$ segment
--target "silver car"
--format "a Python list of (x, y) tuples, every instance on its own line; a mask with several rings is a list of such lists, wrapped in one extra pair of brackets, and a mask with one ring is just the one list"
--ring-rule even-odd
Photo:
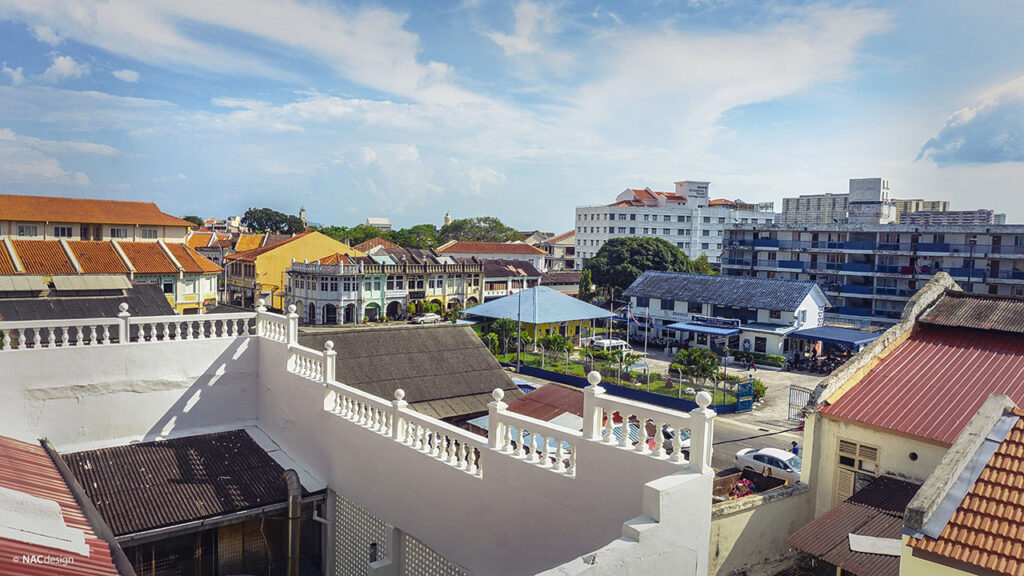
[(426, 313), (414, 317), (409, 323), (416, 324), (435, 324), (441, 322), (441, 318), (438, 314), (432, 313)]
[(745, 449), (738, 451), (735, 457), (735, 468), (742, 470), (751, 470), (787, 480), (789, 482), (794, 483), (800, 480), (802, 461), (800, 457), (790, 452), (775, 448), (763, 448), (758, 450)]

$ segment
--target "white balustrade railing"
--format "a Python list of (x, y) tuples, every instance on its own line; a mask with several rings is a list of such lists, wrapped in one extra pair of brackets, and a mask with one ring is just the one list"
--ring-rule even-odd
[(0, 322), (0, 329), (2, 336), (0, 349), (7, 351), (24, 349), (63, 346), (86, 346), (105, 345), (117, 340), (122, 324), (120, 318), (93, 318), (89, 319), (19, 321), (8, 321)]
[(323, 382), (325, 374), (325, 354), (323, 353), (300, 346), (289, 346), (288, 371), (296, 374), (305, 378), (319, 382)]
[(558, 473), (575, 476), (576, 466), (576, 444), (583, 436), (577, 431), (505, 410), (505, 404), (501, 401), (504, 395), (502, 390), (496, 389), (492, 395), (495, 401), (490, 404), (489, 421), (489, 447)]
[(162, 316), (128, 317), (128, 324), (133, 341), (148, 342), (166, 340), (187, 340), (236, 337), (248, 335), (250, 322), (255, 316), (250, 312), (238, 313), (207, 315), (184, 316), (172, 315)]
[(393, 404), (378, 397), (360, 390), (334, 382), (332, 377), (327, 384), (324, 405), (325, 410), (384, 435), (393, 436)]

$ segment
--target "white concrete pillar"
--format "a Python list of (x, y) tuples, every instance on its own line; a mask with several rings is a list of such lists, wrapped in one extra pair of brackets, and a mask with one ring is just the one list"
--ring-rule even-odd
[(298, 315), (296, 312), (296, 306), (292, 304), (287, 307), (287, 328), (286, 341), (289, 346), (297, 344)]
[(389, 553), (389, 557), (372, 562), (368, 566), (368, 576), (399, 576), (404, 573), (404, 553), (405, 549), (404, 540), (405, 536), (404, 532), (390, 525), (386, 525), (385, 530), (387, 549)]
[(604, 395), (605, 389), (599, 385), (601, 381), (601, 376), (599, 372), (595, 371), (591, 371), (587, 376), (587, 380), (591, 384), (583, 390), (584, 396), (584, 427), (583, 429), (584, 437), (591, 440), (600, 440), (602, 431), (603, 410), (598, 404), (599, 396)]
[(711, 470), (714, 419), (717, 414), (714, 410), (708, 408), (712, 400), (711, 395), (705, 391), (700, 391), (696, 397), (698, 407), (690, 412), (691, 418), (691, 435), (690, 468), (701, 473), (710, 472)]
[(493, 401), (488, 404), (488, 424), (489, 428), (488, 433), (488, 446), (492, 449), (501, 449), (504, 434), (503, 425), (500, 421), (500, 415), (507, 408), (507, 404), (502, 401), (505, 392), (499, 388), (495, 388), (492, 394)]
[[(128, 311), (129, 305), (123, 302), (119, 306), (119, 311), (118, 316), (120, 320), (119, 329), (119, 344), (128, 344), (131, 338), (130, 331), (129, 319), (131, 315)], [(50, 331), (52, 337), (53, 332), (52, 327)]]
[(322, 379), (325, 386), (329, 383), (335, 382), (336, 357), (337, 353), (333, 350), (334, 346), (333, 341), (327, 340), (324, 345), (324, 361)]
[(395, 398), (392, 402), (391, 434), (393, 439), (399, 441), (404, 441), (404, 422), (401, 416), (402, 410), (409, 404), (403, 399), (405, 394), (403, 389), (399, 388), (395, 392), (394, 396)]

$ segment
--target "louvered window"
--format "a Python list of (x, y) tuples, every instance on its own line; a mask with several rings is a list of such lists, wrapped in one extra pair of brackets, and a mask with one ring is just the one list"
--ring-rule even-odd
[(835, 484), (833, 494), (833, 506), (845, 500), (869, 483), (879, 474), (879, 449), (873, 446), (861, 444), (852, 441), (839, 439)]

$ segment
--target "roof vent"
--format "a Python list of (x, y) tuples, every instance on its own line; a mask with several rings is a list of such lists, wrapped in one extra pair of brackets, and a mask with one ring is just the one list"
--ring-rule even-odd
[(85, 556), (89, 556), (89, 548), (85, 541), (84, 530), (68, 527), (65, 523), (59, 504), (54, 501), (41, 498), (22, 492), (0, 487), (0, 537), (22, 542), (63, 550)]

